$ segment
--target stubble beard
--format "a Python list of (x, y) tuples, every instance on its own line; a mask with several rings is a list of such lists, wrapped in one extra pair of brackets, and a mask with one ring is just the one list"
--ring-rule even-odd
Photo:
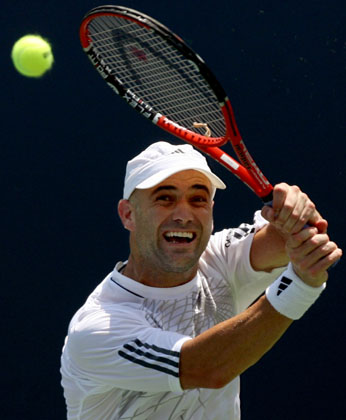
[(153, 267), (166, 273), (186, 273), (192, 271), (197, 271), (198, 264), (200, 257), (203, 252), (205, 248), (200, 243), (196, 245), (195, 249), (187, 251), (182, 249), (182, 250), (177, 249), (170, 252), (165, 250), (163, 246), (158, 243), (152, 250), (146, 253), (148, 254), (143, 256), (154, 265)]

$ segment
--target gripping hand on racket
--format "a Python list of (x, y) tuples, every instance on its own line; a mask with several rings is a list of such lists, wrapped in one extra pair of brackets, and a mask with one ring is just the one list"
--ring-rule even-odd
[[(272, 207), (268, 206), (264, 206), (262, 210), (262, 216), (270, 222), (267, 226), (256, 234), (251, 251), (251, 262), (254, 269), (269, 271), (274, 268), (286, 265), (290, 260), (290, 252), (287, 248), (288, 241), (298, 247), (299, 237), (297, 237), (297, 243), (291, 239), (293, 235), (297, 234), (309, 226), (316, 228), (310, 232), (317, 234), (324, 234), (328, 240), (327, 232), (328, 222), (322, 217), (309, 197), (296, 186), (291, 186), (285, 183), (280, 183), (275, 186), (273, 190), (273, 198)], [(327, 268), (336, 261), (333, 255), (330, 263)]]
[(290, 186), (285, 183), (280, 183), (275, 186), (273, 190), (273, 198), (272, 207), (264, 206), (262, 210), (262, 216), (266, 218), (281, 234), (286, 235), (299, 232), (302, 229), (307, 225), (315, 226), (321, 234), (327, 232), (328, 223), (320, 214), (316, 209), (316, 207), (309, 197), (296, 186)]
[(309, 227), (290, 235), (286, 243), (286, 250), (291, 262), (294, 271), (305, 284), (314, 287), (320, 287), (328, 278), (328, 269), (340, 259), (342, 255), (342, 251), (334, 242), (330, 241), (329, 237), (326, 232), (320, 233), (316, 227)]

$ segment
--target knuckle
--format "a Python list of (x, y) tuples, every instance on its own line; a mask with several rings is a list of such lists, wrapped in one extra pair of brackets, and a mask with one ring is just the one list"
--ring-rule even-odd
[(298, 221), (300, 218), (300, 214), (294, 211), (292, 212), (290, 217), (295, 221)]
[(288, 210), (292, 216), (292, 214), (294, 209), (294, 205), (291, 203), (285, 203), (284, 208)]
[(312, 244), (315, 246), (321, 246), (326, 244), (329, 242), (329, 238), (327, 234), (317, 234), (310, 239)]
[(330, 242), (330, 239), (328, 234), (326, 233), (322, 234), (321, 233), (322, 241), (323, 241), (327, 243), (328, 242)]
[(313, 247), (317, 247), (317, 246), (321, 245), (321, 241), (319, 235), (317, 235), (313, 236), (310, 240), (310, 242)]
[(322, 244), (320, 240), (316, 237), (317, 235), (315, 236), (310, 239), (310, 243), (313, 249), (315, 249), (321, 246)]
[(277, 194), (278, 193), (282, 194), (283, 193), (287, 190), (287, 187), (285, 183), (278, 183), (280, 184), (276, 184), (274, 188), (274, 192)]
[(300, 190), (300, 194), (299, 194), (302, 200), (304, 200), (306, 205), (313, 204), (313, 203), (309, 197), (305, 192), (301, 191)]
[(289, 185), (285, 182), (281, 182), (277, 184), (276, 184), (275, 188), (282, 188), (286, 189), (288, 186)]
[(314, 203), (310, 200), (309, 200), (306, 206), (311, 212), (316, 210), (316, 207)]
[(335, 251), (338, 247), (336, 243), (334, 242), (328, 242), (328, 251), (329, 249), (331, 253), (332, 252)]

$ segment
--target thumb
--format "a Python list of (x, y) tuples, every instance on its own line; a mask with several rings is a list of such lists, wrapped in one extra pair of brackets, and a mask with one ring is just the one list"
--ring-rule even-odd
[(327, 220), (323, 219), (323, 218), (317, 210), (314, 210), (308, 221), (308, 224), (312, 226), (314, 226), (318, 229), (319, 233), (325, 233), (327, 232), (328, 224)]
[(314, 226), (318, 229), (319, 233), (327, 233), (328, 223), (325, 219), (321, 219), (316, 222), (315, 222)]

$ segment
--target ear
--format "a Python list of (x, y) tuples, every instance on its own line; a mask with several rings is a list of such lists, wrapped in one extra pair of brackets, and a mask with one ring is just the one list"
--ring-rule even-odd
[(123, 199), (119, 201), (118, 206), (118, 214), (120, 218), (125, 229), (132, 231), (134, 230), (135, 224), (133, 207), (131, 204), (129, 200)]
[[(214, 230), (214, 220), (213, 213), (212, 213), (212, 217), (211, 230), (210, 234), (212, 234)], [(212, 204), (212, 212), (214, 211), (214, 205), (215, 203), (213, 199)]]

